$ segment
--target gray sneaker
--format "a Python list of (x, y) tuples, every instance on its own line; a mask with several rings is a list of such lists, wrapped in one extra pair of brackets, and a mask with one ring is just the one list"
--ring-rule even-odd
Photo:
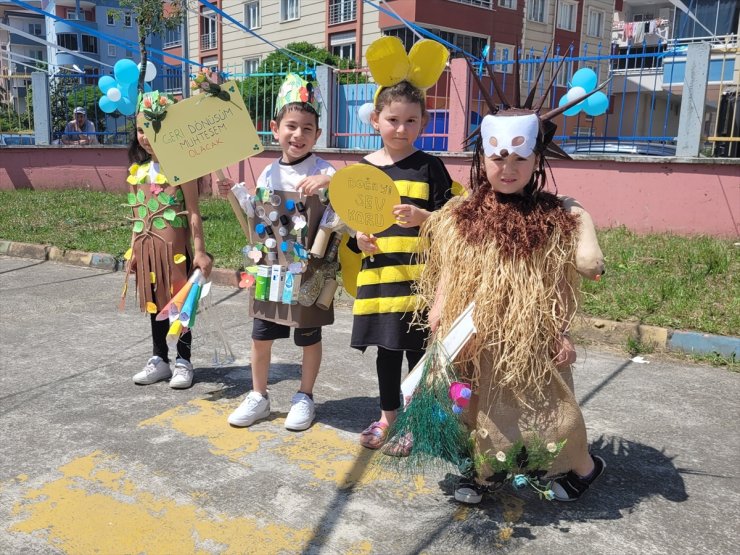
[(169, 383), (170, 387), (176, 389), (185, 389), (191, 387), (194, 376), (193, 366), (190, 362), (183, 359), (177, 358), (170, 382)]
[(251, 391), (240, 405), (228, 418), (228, 423), (234, 426), (241, 427), (246, 427), (250, 426), (256, 422), (269, 416), (270, 412), (270, 404), (269, 399), (264, 397), (259, 392)]
[(292, 431), (302, 431), (308, 429), (313, 421), (315, 416), (315, 411), (314, 402), (306, 393), (298, 392), (293, 396), (291, 408), (286, 418), (285, 424), (285, 428)]
[(156, 356), (152, 356), (148, 361), (143, 370), (136, 374), (133, 378), (134, 383), (141, 385), (149, 385), (170, 378), (172, 374), (171, 372), (169, 363), (163, 361), (162, 357)]

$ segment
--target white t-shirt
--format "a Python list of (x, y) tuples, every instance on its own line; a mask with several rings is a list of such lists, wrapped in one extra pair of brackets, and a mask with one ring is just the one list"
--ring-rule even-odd
[(332, 176), (337, 172), (331, 164), (314, 154), (311, 154), (300, 162), (292, 164), (287, 164), (278, 159), (264, 169), (257, 181), (257, 187), (271, 188), (277, 190), (295, 192), (298, 184), (303, 179), (308, 176), (321, 174), (324, 175)]

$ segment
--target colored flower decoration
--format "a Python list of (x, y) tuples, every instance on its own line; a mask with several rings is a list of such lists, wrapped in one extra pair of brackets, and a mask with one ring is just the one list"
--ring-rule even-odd
[(217, 83), (217, 73), (207, 68), (201, 68), (191, 81), (190, 89), (194, 92), (202, 92), (207, 95), (216, 97), (222, 100), (230, 102), (240, 109), (240, 107), (231, 100), (230, 92), (235, 92), (233, 85), (227, 90)]
[(155, 138), (161, 127), (162, 122), (166, 116), (166, 111), (168, 107), (175, 103), (175, 99), (171, 95), (154, 91), (143, 95), (139, 108), (139, 110), (144, 116), (147, 121), (150, 122), (155, 133)]

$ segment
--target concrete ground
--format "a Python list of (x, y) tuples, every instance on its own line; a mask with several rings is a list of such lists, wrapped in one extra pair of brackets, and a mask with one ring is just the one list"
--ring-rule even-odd
[[(429, 553), (726, 554), (738, 552), (740, 421), (740, 376), (725, 370), (652, 357), (647, 365), (596, 348), (580, 349), (575, 378), (594, 451), (606, 460), (608, 470), (591, 492), (575, 505), (541, 501), (530, 493), (505, 490), (475, 507), (460, 506), (450, 497), (453, 481), (445, 469), (412, 479), (375, 465), (372, 453), (358, 446), (358, 433), (379, 414), (373, 351), (363, 355), (348, 348), (352, 315), (342, 308), (334, 325), (324, 330), (324, 362), (316, 390), (317, 422), (307, 432), (293, 433), (283, 429), (284, 418), (299, 379), (300, 350), (289, 341), (277, 342), (270, 376), (273, 417), (248, 429), (229, 428), (225, 420), (250, 388), (247, 300), (244, 292), (214, 286), (214, 306), (198, 316), (194, 353), (197, 380), (191, 389), (176, 392), (165, 383), (138, 387), (130, 381), (151, 353), (147, 321), (132, 305), (123, 314), (115, 310), (123, 274), (28, 259), (0, 257), (0, 553), (307, 553)], [(214, 366), (213, 357), (225, 351), (224, 336), (237, 359), (232, 363)]]

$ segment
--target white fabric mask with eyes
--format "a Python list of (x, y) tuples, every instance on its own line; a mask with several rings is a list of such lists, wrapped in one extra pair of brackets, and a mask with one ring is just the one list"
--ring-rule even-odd
[(530, 157), (534, 150), (539, 130), (539, 117), (535, 114), (519, 116), (500, 116), (488, 115), (484, 117), (481, 126), (482, 143), (486, 157), (497, 156), (504, 157), (514, 153), (524, 158)]

